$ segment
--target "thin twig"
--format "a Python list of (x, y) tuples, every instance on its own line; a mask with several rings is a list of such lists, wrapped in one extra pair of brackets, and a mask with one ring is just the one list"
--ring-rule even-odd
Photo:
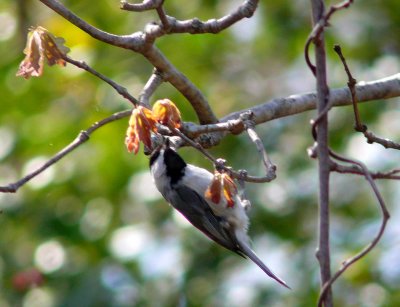
[(120, 85), (115, 82), (92, 68), (86, 63), (83, 61), (77, 61), (72, 59), (67, 56), (63, 56), (63, 59), (69, 63), (77, 67), (85, 70), (89, 72), (107, 83), (111, 86), (123, 97), (128, 100), (135, 106), (140, 104), (140, 103), (136, 98), (129, 94), (129, 93), (126, 88)]
[(347, 84), (349, 89), (351, 93), (353, 108), (355, 119), (355, 127), (354, 127), (357, 132), (361, 132), (370, 144), (377, 143), (381, 145), (386, 148), (388, 148), (400, 150), (400, 144), (393, 141), (376, 136), (375, 134), (369, 131), (367, 125), (363, 124), (361, 120), (361, 117), (358, 110), (358, 101), (356, 91), (356, 79), (352, 75), (345, 58), (339, 45), (335, 45), (334, 50), (339, 56), (341, 60), (348, 78), (348, 82)]
[(400, 150), (400, 144), (391, 140), (384, 138), (379, 137), (377, 136), (373, 133), (367, 130), (367, 131), (362, 132), (368, 143), (373, 144), (371, 143), (375, 143), (379, 144), (388, 149), (388, 148), (393, 149)]
[(346, 158), (330, 150), (330, 156), (338, 160), (352, 165), (356, 165), (361, 168), (364, 173), (365, 178), (371, 187), (378, 201), (379, 205), (382, 215), (382, 220), (381, 225), (378, 232), (372, 241), (358, 253), (354, 256), (348, 259), (343, 262), (341, 268), (333, 275), (331, 279), (324, 284), (321, 290), (318, 302), (318, 307), (322, 307), (324, 298), (328, 290), (338, 277), (339, 277), (353, 264), (359, 260), (367, 254), (377, 245), (381, 238), (385, 230), (387, 222), (390, 216), (385, 203), (373, 179), (371, 174), (366, 166), (361, 162)]
[[(331, 171), (344, 174), (349, 174), (360, 175), (365, 176), (364, 171), (359, 167), (355, 165), (347, 166), (336, 163), (332, 161), (331, 162)], [(371, 177), (374, 179), (385, 179), (396, 180), (400, 180), (400, 169), (397, 169), (386, 172), (370, 172)]]
[(129, 3), (125, 1), (121, 1), (120, 4), (120, 8), (123, 10), (137, 12), (141, 12), (149, 10), (156, 10), (158, 14), (161, 21), (162, 27), (163, 25), (164, 30), (168, 31), (169, 27), (169, 24), (168, 17), (165, 12), (163, 6), (164, 0), (144, 0), (142, 3), (134, 4)]
[(352, 75), (345, 59), (341, 50), (341, 49), (340, 45), (336, 44), (334, 47), (334, 51), (337, 53), (343, 64), (346, 73), (348, 77), (348, 82), (347, 84), (351, 94), (354, 113), (355, 119), (355, 129), (358, 131), (364, 130), (364, 128), (361, 122), (358, 106), (356, 92), (356, 86), (357, 82), (355, 78), (354, 79)]
[(155, 68), (151, 76), (145, 85), (139, 96), (139, 102), (148, 107), (150, 107), (150, 98), (154, 93), (158, 87), (162, 84), (163, 80), (162, 74), (156, 69)]
[(315, 25), (312, 31), (308, 37), (305, 47), (304, 53), (306, 62), (308, 66), (314, 75), (315, 77), (316, 75), (316, 69), (315, 65), (311, 62), (309, 54), (309, 48), (312, 42), (319, 37), (319, 36), (323, 31), (325, 27), (329, 25), (329, 20), (333, 14), (337, 11), (342, 9), (347, 8), (352, 4), (354, 0), (346, 0), (338, 4), (330, 6), (329, 10), (328, 11), (325, 15), (321, 17)]
[(329, 96), (329, 90), (328, 88), (328, 92), (325, 98), (325, 107), (319, 112), (317, 117), (316, 118), (311, 120), (310, 123), (312, 128), (311, 129), (312, 134), (314, 141), (317, 141), (317, 129), (319, 124), (326, 118), (329, 111), (332, 108), (333, 104), (333, 103)]
[(97, 122), (92, 125), (86, 130), (81, 131), (78, 135), (70, 144), (66, 146), (40, 167), (16, 182), (9, 184), (5, 186), (0, 186), (0, 192), (9, 193), (15, 193), (19, 188), (54, 164), (60, 160), (65, 156), (84, 143), (89, 140), (90, 135), (95, 131), (101, 127), (107, 124), (120, 119), (130, 116), (132, 111), (130, 110), (126, 110), (124, 111), (118, 112), (102, 120)]
[(255, 125), (252, 119), (255, 114), (249, 112), (242, 114), (241, 118), (244, 123), (247, 132), (249, 137), (255, 145), (263, 163), (266, 173), (266, 177), (270, 178), (272, 182), (272, 180), (276, 178), (276, 171), (277, 167), (273, 164), (268, 155), (262, 142), (262, 141), (254, 129)]
[(168, 16), (166, 14), (164, 8), (162, 4), (163, 4), (164, 0), (162, 0), (160, 5), (156, 8), (157, 13), (159, 17), (164, 30), (168, 33), (171, 27)]
[(247, 182), (260, 183), (269, 182), (276, 178), (274, 177), (272, 178), (271, 174), (261, 177), (248, 175), (246, 172), (246, 174), (241, 171), (236, 171), (222, 163), (221, 164), (221, 159), (216, 159), (202, 147), (199, 143), (192, 140), (185, 135), (178, 129), (174, 129), (172, 132), (177, 136), (178, 136), (187, 143), (202, 153), (206, 157), (215, 165), (228, 172), (232, 177), (243, 180)]

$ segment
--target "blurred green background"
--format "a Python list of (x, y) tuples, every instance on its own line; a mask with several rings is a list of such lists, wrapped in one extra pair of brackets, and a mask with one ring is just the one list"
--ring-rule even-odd
[[(191, 227), (162, 200), (152, 185), (145, 156), (141, 152), (136, 156), (127, 153), (124, 144), (127, 119), (112, 123), (95, 132), (91, 140), (13, 194), (0, 194), (0, 307), (107, 306), (314, 306), (319, 290), (319, 270), (314, 254), (317, 242), (317, 164), (306, 156), (306, 148), (312, 144), (309, 121), (316, 113), (307, 113), (269, 122), (256, 128), (278, 169), (278, 178), (270, 184), (247, 185), (252, 204), (250, 233), (255, 250), (266, 263), (292, 287), (291, 291), (282, 288), (264, 275), (255, 265), (217, 246)], [(42, 163), (75, 138), (79, 131), (116, 111), (127, 109), (131, 106), (103, 82), (74, 67), (46, 67), (43, 77), (26, 80), (14, 76), (21, 61), (28, 26), (41, 25), (57, 36), (64, 37), (72, 58), (88, 62), (91, 66), (124, 86), (137, 98), (153, 69), (142, 56), (98, 42), (70, 24), (36, 0), (2, 0), (0, 8), (0, 186), (15, 181)], [(218, 116), (280, 97), (314, 90), (314, 81), (304, 62), (303, 47), (310, 29), (310, 4), (306, 0), (262, 1), (254, 17), (243, 21), (218, 35), (169, 35), (158, 40), (157, 45), (172, 62), (203, 91)], [(329, 81), (332, 87), (343, 87), (347, 81), (340, 63), (332, 50), (334, 42), (341, 45), (356, 79), (368, 81), (400, 72), (400, 2), (396, 0), (366, 0), (334, 15), (327, 33)], [(400, 211), (398, 204), (400, 193), (397, 182), (381, 182), (379, 184), (392, 215), (388, 228), (378, 247), (364, 259), (352, 267), (334, 286), (334, 295), (337, 306), (400, 306)], [(378, 230), (380, 214), (372, 193), (362, 178), (332, 174), (332, 269), (338, 268), (343, 260), (357, 252), (368, 243)], [(348, 107), (333, 110), (330, 114), (331, 145), (334, 149), (364, 161), (374, 170), (386, 170), (397, 166), (398, 152), (368, 144), (353, 131), (352, 111)], [(89, 1), (62, 1), (92, 25), (116, 34), (126, 34), (141, 30), (145, 24), (157, 19), (155, 12), (133, 13), (121, 11), (117, 0)], [(379, 135), (399, 141), (399, 99), (362, 104), (361, 113), (367, 125)], [(245, 169), (254, 174), (260, 174), (260, 163), (252, 144), (245, 135), (227, 137), (212, 153), (227, 159), (232, 167)], [(204, 20), (224, 15), (241, 1), (187, 1), (169, 0), (164, 2), (167, 13), (180, 19), (197, 17)], [(186, 121), (196, 121), (195, 115), (183, 97), (168, 84), (163, 84), (153, 99), (168, 97), (178, 105)], [(211, 169), (210, 164), (193, 149), (185, 148), (180, 152), (191, 162)]]

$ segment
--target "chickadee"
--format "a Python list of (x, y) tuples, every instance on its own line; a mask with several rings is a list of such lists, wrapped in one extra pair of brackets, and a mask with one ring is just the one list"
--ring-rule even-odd
[(208, 171), (185, 162), (177, 153), (174, 149), (170, 148), (167, 140), (166, 144), (158, 147), (150, 156), (150, 168), (156, 187), (166, 200), (177, 210), (194, 226), (215, 242), (245, 258), (248, 257), (264, 271), (269, 276), (285, 287), (290, 288), (287, 284), (273, 273), (257, 256), (254, 251), (250, 248), (249, 239), (247, 232), (249, 222), (245, 210), (245, 206), (238, 196), (235, 196), (235, 203), (233, 207), (229, 207), (223, 204), (216, 204), (204, 197), (205, 192), (213, 179), (213, 175)]

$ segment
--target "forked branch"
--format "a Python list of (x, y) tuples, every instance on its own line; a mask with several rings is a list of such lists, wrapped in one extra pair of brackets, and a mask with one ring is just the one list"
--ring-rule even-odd
[[(200, 152), (215, 165), (218, 165), (219, 168), (226, 171), (234, 178), (249, 182), (258, 183), (263, 183), (272, 181), (276, 176), (275, 172), (276, 168), (267, 157), (267, 162), (262, 161), (266, 167), (266, 176), (253, 176), (241, 171), (237, 171), (225, 165), (225, 160), (222, 164), (222, 160), (214, 157), (202, 147), (200, 143), (191, 139), (184, 134), (178, 129), (175, 129), (171, 132), (175, 135), (178, 136), (186, 143), (196, 149)], [(253, 135), (249, 138), (256, 140), (259, 139), (257, 135), (254, 130), (252, 131)]]
[(138, 4), (131, 4), (125, 1), (121, 1), (121, 9), (139, 12), (145, 10), (155, 9), (160, 17), (161, 25), (154, 25), (152, 28), (152, 37), (157, 38), (167, 34), (183, 33), (198, 34), (211, 33), (216, 34), (230, 27), (234, 24), (243, 19), (252, 17), (258, 6), (258, 0), (246, 0), (234, 10), (221, 18), (202, 21), (196, 18), (185, 20), (178, 20), (171, 16), (166, 15), (163, 6), (163, 1), (157, 0), (148, 0)]
[[(374, 178), (381, 179), (400, 179), (400, 176), (397, 176), (400, 170), (394, 170), (387, 173), (380, 173), (372, 174), (364, 164), (358, 161), (344, 157), (332, 151), (327, 144), (330, 157), (338, 161), (350, 164), (349, 167), (335, 162), (329, 159), (330, 171), (337, 171), (335, 172), (363, 175), (369, 184), (379, 204), (382, 215), (381, 225), (376, 235), (373, 239), (364, 249), (354, 256), (343, 262), (341, 268), (330, 278), (323, 283), (318, 302), (319, 307), (332, 305), (331, 290), (331, 285), (353, 264), (369, 253), (378, 243), (382, 236), (385, 230), (387, 222), (390, 216), (385, 203), (374, 181)], [(357, 131), (366, 126), (361, 124), (360, 118), (357, 107), (356, 80), (353, 78), (339, 47), (335, 45), (335, 50), (339, 55), (343, 63), (349, 79), (348, 84), (352, 99), (353, 108), (355, 116), (355, 125)], [(332, 104), (328, 103), (316, 119), (312, 123), (312, 134), (315, 141), (315, 146), (308, 151), (311, 157), (320, 159), (320, 144), (319, 140), (320, 128), (320, 124), (330, 109)], [(318, 69), (317, 74), (318, 77)]]
[(139, 31), (129, 35), (117, 35), (105, 32), (91, 25), (73, 13), (57, 0), (38, 0), (59, 14), (67, 20), (93, 37), (108, 44), (123, 48), (128, 49), (141, 54), (159, 71), (163, 74), (164, 80), (170, 83), (180, 92), (185, 96), (192, 106), (202, 124), (216, 123), (217, 119), (212, 110), (207, 100), (200, 90), (181, 72), (177, 70), (169, 60), (164, 56), (162, 52), (153, 45), (154, 39), (152, 32), (154, 27), (147, 26), (145, 32)]
[(381, 224), (377, 233), (370, 243), (365, 247), (358, 253), (352, 257), (344, 261), (338, 271), (333, 275), (331, 279), (324, 284), (321, 290), (318, 302), (318, 307), (323, 307), (323, 301), (327, 291), (334, 282), (352, 265), (366, 255), (377, 245), (381, 238), (384, 233), (388, 219), (391, 217), (385, 203), (375, 183), (372, 175), (369, 171), (367, 167), (362, 162), (346, 158), (330, 150), (330, 156), (339, 161), (343, 162), (348, 163), (357, 167), (362, 170), (364, 176), (371, 188), (378, 202), (381, 211), (382, 217)]
[[(329, 89), (327, 82), (325, 43), (323, 32), (324, 27), (322, 27), (320, 32), (316, 35), (313, 41), (315, 48), (315, 60), (316, 64), (315, 68), (310, 67), (316, 79), (318, 119), (313, 123), (313, 136), (317, 146), (316, 148), (318, 160), (319, 191), (318, 200), (319, 215), (318, 222), (318, 245), (316, 253), (320, 268), (320, 273), (321, 285), (325, 284), (331, 277), (330, 262), (330, 219), (329, 196), (329, 185), (330, 177), (329, 160), (328, 121), (327, 113), (331, 105)], [(325, 9), (323, 0), (311, 0), (312, 12), (314, 28), (319, 24), (324, 21)], [(328, 286), (323, 301), (325, 307), (333, 307), (332, 289)], [(309, 53), (306, 47), (306, 53)]]
[(329, 20), (333, 14), (337, 11), (347, 8), (352, 4), (354, 0), (345, 0), (338, 4), (330, 6), (327, 12), (322, 15), (319, 19), (317, 23), (315, 24), (313, 29), (309, 35), (305, 45), (304, 53), (306, 62), (309, 68), (316, 77), (316, 67), (312, 62), (309, 55), (309, 48), (312, 42), (314, 42), (321, 34), (324, 30), (329, 24)]
[(367, 125), (362, 123), (360, 114), (358, 108), (358, 101), (356, 91), (356, 85), (357, 81), (352, 75), (345, 58), (339, 45), (335, 45), (334, 50), (339, 56), (343, 64), (346, 73), (348, 77), (348, 81), (347, 85), (351, 93), (354, 115), (355, 119), (355, 123), (354, 127), (356, 131), (363, 133), (364, 137), (366, 138), (368, 143), (372, 144), (373, 143), (377, 143), (381, 145), (386, 148), (390, 148), (400, 150), (400, 144), (385, 138), (378, 137), (373, 133), (369, 131)]

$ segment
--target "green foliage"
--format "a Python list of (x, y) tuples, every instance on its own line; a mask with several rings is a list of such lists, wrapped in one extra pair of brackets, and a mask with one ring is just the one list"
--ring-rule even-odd
[[(309, 121), (316, 113), (308, 112), (291, 118), (276, 120), (257, 127), (266, 147), (278, 169), (278, 178), (272, 183), (260, 185), (248, 184), (248, 191), (253, 204), (250, 232), (256, 252), (294, 288), (287, 292), (269, 280), (251, 263), (220, 248), (183, 222), (150, 187), (146, 156), (132, 156), (125, 151), (124, 140), (128, 119), (112, 123), (95, 132), (89, 141), (14, 194), (0, 194), (0, 306), (315, 306), (319, 288), (319, 273), (315, 257), (318, 185), (316, 163), (307, 157), (306, 148), (312, 144)], [(99, 80), (73, 67), (46, 67), (43, 77), (24, 80), (15, 76), (23, 54), (26, 30), (18, 25), (41, 25), (57, 36), (64, 37), (74, 59), (87, 61), (91, 66), (124, 86), (137, 98), (153, 69), (142, 56), (98, 42), (70, 24), (38, 1), (6, 1), (0, 3), (0, 184), (4, 185), (19, 178), (35, 165), (46, 160), (74, 139), (81, 130), (117, 111), (130, 108), (130, 104)], [(310, 29), (310, 9), (307, 1), (262, 1), (256, 15), (217, 35), (170, 35), (159, 40), (156, 45), (176, 66), (202, 90), (219, 116), (279, 97), (314, 90), (314, 81), (304, 62), (303, 48)], [(368, 80), (398, 72), (400, 47), (398, 38), (400, 1), (369, 1), (354, 4), (350, 9), (335, 14), (327, 33), (328, 48), (340, 42), (356, 78)], [(332, 184), (332, 269), (338, 268), (342, 260), (360, 250), (377, 231), (378, 209), (364, 180), (335, 175)], [(335, 287), (337, 306), (398, 306), (400, 302), (397, 286), (400, 281), (400, 271), (391, 267), (400, 251), (394, 244), (398, 234), (395, 217), (383, 241), (375, 251), (348, 271)], [(113, 33), (124, 34), (142, 30), (145, 24), (157, 18), (155, 12), (131, 13), (118, 10), (118, 1), (70, 1), (64, 4), (95, 26)], [(390, 166), (394, 156), (374, 146), (369, 153), (360, 151), (362, 140), (353, 133), (351, 109), (346, 107), (331, 112), (331, 139), (333, 148), (360, 157), (380, 169)], [(227, 137), (212, 153), (227, 159), (234, 168), (244, 168), (255, 174), (261, 172), (257, 154), (245, 135)], [(204, 19), (220, 17), (227, 12), (229, 1), (190, 1), (186, 4), (176, 0), (165, 2), (167, 13), (182, 19), (197, 17)], [(380, 131), (398, 134), (400, 128), (394, 123), (383, 120), (396, 111), (392, 101), (363, 104), (361, 111), (366, 123)], [(173, 87), (164, 84), (153, 99), (167, 97), (178, 104), (185, 121), (195, 121), (196, 117), (186, 101)], [(341, 65), (334, 53), (328, 50), (330, 84), (343, 87), (347, 81)], [(16, 286), (15, 276), (35, 267), (45, 278), (38, 288)], [(394, 216), (400, 212), (394, 205), (399, 196), (395, 186), (381, 184)], [(189, 161), (212, 168), (194, 149), (183, 149), (184, 155)], [(22, 9), (29, 13), (21, 20), (18, 14)]]

